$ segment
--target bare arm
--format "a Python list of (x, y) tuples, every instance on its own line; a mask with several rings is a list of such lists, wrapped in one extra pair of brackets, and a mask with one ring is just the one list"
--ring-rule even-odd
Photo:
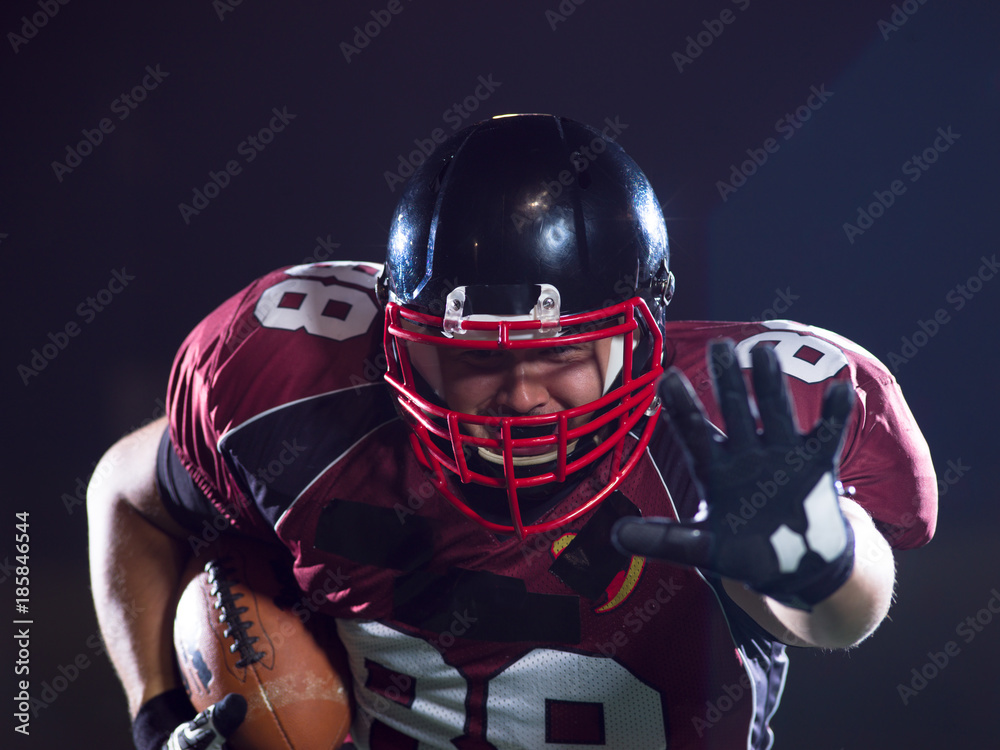
[(181, 573), (189, 554), (183, 529), (172, 520), (162, 505), (155, 483), (156, 451), (167, 420), (163, 418), (121, 439), (107, 451), (93, 475), (104, 479), (91, 481), (87, 496), (91, 585), (99, 624), (109, 655), (126, 691), (130, 715), (134, 718), (142, 704), (164, 691), (179, 686), (172, 650), (172, 624)]
[(895, 576), (895, 568), (891, 549), (864, 509), (852, 500), (841, 498), (841, 507), (845, 517), (854, 530), (856, 542), (855, 563), (850, 577), (839, 589), (808, 612), (786, 606), (770, 598), (752, 591), (740, 583), (730, 579), (724, 579), (724, 586), (728, 594), (762, 627), (781, 641), (790, 645), (823, 648), (848, 648), (856, 645), (873, 633), (888, 613), (892, 598)]

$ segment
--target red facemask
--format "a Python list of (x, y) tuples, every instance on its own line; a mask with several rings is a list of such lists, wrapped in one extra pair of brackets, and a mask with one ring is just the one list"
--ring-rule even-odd
[[(603, 309), (564, 316), (519, 316), (514, 319), (484, 319), (492, 316), (456, 317), (448, 313), (441, 317), (417, 312), (390, 301), (386, 303), (385, 342), (388, 370), (385, 379), (394, 391), (402, 415), (412, 431), (411, 442), (420, 462), (433, 472), (438, 491), (462, 513), (494, 532), (524, 536), (561, 527), (596, 507), (616, 489), (635, 466), (651, 437), (660, 407), (655, 388), (662, 371), (662, 335), (644, 299), (636, 297)], [(604, 393), (600, 398), (577, 407), (544, 414), (524, 416), (491, 416), (454, 411), (441, 403), (415, 368), (407, 342), (434, 346), (499, 351), (571, 346), (603, 339), (613, 340)], [(603, 468), (598, 490), (556, 517), (530, 524), (523, 523), (521, 497), (525, 490), (563, 482), (608, 456), (607, 468)], [(487, 520), (460, 497), (453, 481), (505, 489), (511, 522), (507, 524)], [(630, 450), (626, 450), (627, 435), (644, 417), (648, 417)], [(491, 437), (474, 436), (469, 427), (479, 424)], [(633, 360), (641, 340), (642, 362)], [(483, 471), (484, 459), (494, 472)]]

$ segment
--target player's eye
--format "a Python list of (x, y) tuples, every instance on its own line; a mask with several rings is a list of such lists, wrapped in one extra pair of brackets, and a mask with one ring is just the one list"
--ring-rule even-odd
[(540, 354), (545, 357), (554, 361), (564, 362), (573, 360), (583, 354), (588, 350), (587, 345), (571, 345), (548, 347), (540, 350)]

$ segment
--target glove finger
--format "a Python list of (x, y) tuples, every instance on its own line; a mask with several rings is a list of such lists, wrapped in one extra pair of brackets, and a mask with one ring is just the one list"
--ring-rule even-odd
[(706, 567), (710, 566), (711, 535), (700, 522), (679, 522), (666, 519), (623, 518), (618, 520), (612, 529), (612, 543), (623, 554), (657, 558), (692, 567)]
[(178, 727), (168, 740), (164, 750), (224, 750), (226, 737), (232, 734), (245, 717), (247, 709), (246, 699), (240, 694), (230, 694), (200, 713), (188, 723)]
[(831, 461), (839, 452), (843, 442), (844, 432), (854, 405), (855, 395), (853, 387), (848, 382), (838, 382), (831, 385), (824, 397), (820, 420), (811, 431), (810, 436), (816, 438), (821, 445), (818, 455), (824, 459)]
[(684, 445), (691, 459), (692, 467), (696, 477), (706, 483), (711, 460), (714, 442), (713, 433), (703, 409), (686, 377), (677, 369), (671, 368), (661, 380), (658, 391), (666, 414)]
[(247, 703), (245, 697), (236, 693), (231, 693), (207, 710), (211, 712), (211, 720), (217, 732), (222, 736), (228, 738), (244, 720), (247, 712)]
[(762, 441), (769, 446), (793, 446), (798, 436), (798, 431), (785, 380), (777, 355), (772, 346), (758, 346), (752, 350), (751, 355), (755, 396), (763, 428)]
[(710, 367), (714, 377), (717, 398), (724, 421), (729, 448), (732, 452), (741, 452), (750, 449), (756, 440), (756, 425), (751, 412), (745, 383), (735, 350), (730, 340), (712, 342), (709, 347)]

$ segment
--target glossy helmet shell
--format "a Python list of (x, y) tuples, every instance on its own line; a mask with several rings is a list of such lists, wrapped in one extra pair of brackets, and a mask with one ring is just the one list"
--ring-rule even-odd
[[(380, 295), (386, 307), (387, 380), (414, 435), (417, 454), (436, 474), (440, 491), (464, 513), (494, 530), (525, 534), (556, 527), (594, 507), (622, 481), (648, 440), (654, 419), (645, 419), (657, 408), (653, 387), (661, 371), (663, 313), (673, 291), (665, 223), (651, 185), (633, 160), (602, 132), (566, 118), (534, 114), (499, 117), (468, 127), (440, 145), (415, 172), (405, 186), (392, 223), (385, 272), (380, 281)], [(405, 341), (434, 341), (437, 345), (524, 348), (566, 343), (568, 333), (590, 339), (618, 336), (625, 340), (616, 383), (607, 385), (604, 398), (567, 416), (592, 413), (605, 419), (589, 432), (603, 433), (582, 459), (574, 456), (565, 435), (566, 420), (554, 415), (480, 417), (455, 414), (430, 392), (410, 364)], [(522, 522), (518, 490), (561, 481), (609, 454), (615, 454), (602, 489), (571, 512), (533, 525)], [(510, 508), (510, 523), (488, 522), (459, 496), (449, 478), (506, 489)], [(469, 456), (486, 441), (469, 439), (461, 423), (490, 423), (505, 437), (486, 447), (504, 458), (500, 476), (478, 470)], [(519, 441), (549, 442), (558, 454), (546, 470), (519, 470), (509, 455)], [(639, 447), (623, 452), (627, 432), (644, 421)], [(548, 438), (517, 438), (518, 428), (550, 428)]]

